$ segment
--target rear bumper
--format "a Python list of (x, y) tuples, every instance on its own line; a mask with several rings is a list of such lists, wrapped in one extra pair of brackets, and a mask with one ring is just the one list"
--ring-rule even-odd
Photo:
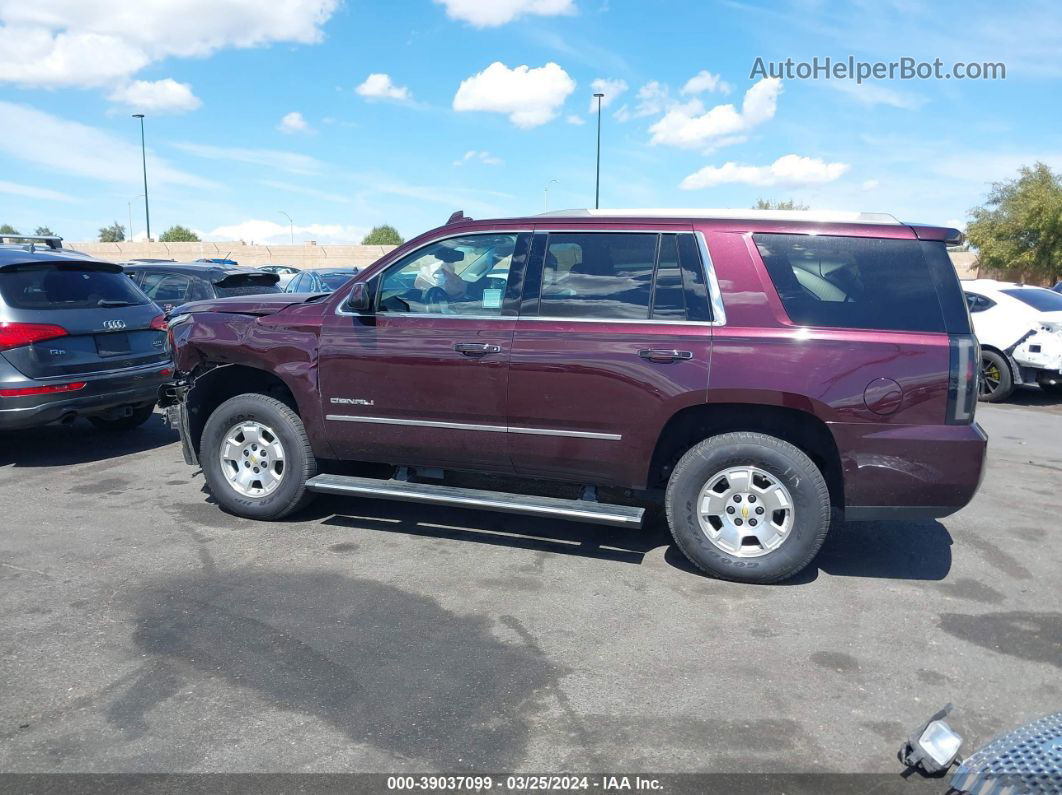
[(987, 447), (987, 436), (979, 425), (899, 426), (881, 424), (833, 423), (830, 427), (840, 452), (844, 481), (846, 518), (853, 520), (884, 519), (916, 519), (939, 518), (955, 513), (971, 501), (981, 483)]
[(0, 398), (0, 431), (35, 427), (80, 416), (98, 415), (123, 406), (135, 406), (155, 402), (159, 386), (172, 377), (172, 365), (155, 363), (148, 366), (95, 375), (71, 376), (60, 379), (38, 380), (26, 380), (11, 384), (12, 387), (42, 386), (55, 383), (86, 382), (86, 386), (79, 391), (12, 398)]

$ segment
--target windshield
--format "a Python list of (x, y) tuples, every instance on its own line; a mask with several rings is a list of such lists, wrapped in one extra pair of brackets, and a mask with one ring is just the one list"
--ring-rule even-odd
[(1017, 299), (1041, 312), (1062, 312), (1062, 294), (1044, 288), (1024, 287), (1025, 288), (1008, 289), (1002, 290), (1003, 293)]
[(320, 280), (323, 288), (330, 292), (335, 290), (342, 286), (355, 275), (352, 271), (348, 273), (329, 273), (320, 275)]
[(6, 269), (0, 273), (0, 293), (5, 303), (13, 307), (28, 309), (78, 309), (147, 304), (149, 300), (124, 273), (96, 270), (87, 270), (75, 264), (40, 263)]

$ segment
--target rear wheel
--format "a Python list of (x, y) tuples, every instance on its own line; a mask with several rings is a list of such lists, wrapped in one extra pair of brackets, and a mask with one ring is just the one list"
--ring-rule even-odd
[(666, 495), (668, 521), (676, 544), (693, 564), (712, 576), (743, 582), (770, 583), (789, 578), (807, 566), (822, 545), (830, 525), (831, 511), (828, 487), (818, 467), (803, 451), (784, 441), (761, 433), (737, 432), (715, 436), (694, 446), (680, 459), (669, 480)]
[(274, 398), (255, 393), (236, 396), (222, 403), (210, 416), (204, 428), (200, 446), (200, 458), (208, 487), (221, 506), (228, 511), (244, 517), (269, 520), (280, 519), (309, 503), (314, 495), (305, 488), (306, 481), (317, 473), (317, 465), (301, 419), (289, 406)]
[(981, 356), (981, 364), (978, 382), (978, 400), (985, 402), (1000, 402), (1007, 399), (1012, 393), (1014, 389), (1012, 374), (1008, 363), (1004, 356), (992, 350), (983, 350)]
[(88, 416), (88, 420), (96, 429), (107, 432), (123, 432), (132, 430), (144, 424), (153, 416), (155, 404), (150, 403), (145, 405), (134, 408), (130, 414), (124, 417), (110, 418), (102, 416)]

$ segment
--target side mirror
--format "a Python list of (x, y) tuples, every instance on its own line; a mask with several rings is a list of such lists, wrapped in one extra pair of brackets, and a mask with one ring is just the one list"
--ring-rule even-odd
[(358, 282), (354, 284), (347, 300), (347, 308), (351, 311), (364, 314), (371, 313), (372, 309), (371, 293), (366, 282)]

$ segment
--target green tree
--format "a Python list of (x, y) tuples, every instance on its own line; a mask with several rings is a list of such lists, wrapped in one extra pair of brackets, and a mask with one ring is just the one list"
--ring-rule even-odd
[(362, 240), (362, 245), (391, 245), (395, 246), (400, 245), (405, 241), (393, 226), (384, 224), (374, 227)]
[(19, 234), (18, 230), (12, 226), (7, 223), (0, 225), (0, 235), (10, 236)]
[(758, 198), (752, 208), (759, 210), (809, 210), (808, 206), (790, 199), (781, 201), (775, 201)]
[(99, 228), (99, 242), (120, 242), (125, 240), (125, 228), (116, 221), (112, 225), (105, 227)]
[(1031, 167), (1021, 166), (1016, 179), (994, 183), (983, 205), (974, 208), (969, 212), (972, 219), (967, 228), (968, 240), (978, 251), (978, 265), (1007, 277), (1039, 281), (1054, 281), (1062, 274), (1062, 179), (1041, 161)]
[(54, 236), (55, 233), (47, 226), (38, 226), (35, 230), (34, 234), (40, 236)]
[(159, 242), (200, 242), (200, 238), (194, 232), (187, 228), (180, 225), (173, 225), (159, 236)]

